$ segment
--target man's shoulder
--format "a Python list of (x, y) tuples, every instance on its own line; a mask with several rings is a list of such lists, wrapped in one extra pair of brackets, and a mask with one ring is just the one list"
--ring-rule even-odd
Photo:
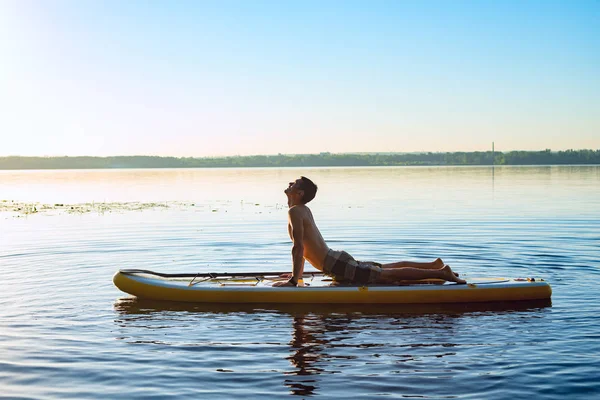
[(288, 214), (291, 216), (301, 216), (305, 215), (310, 211), (308, 207), (306, 205), (300, 204), (301, 205), (296, 205), (292, 207), (288, 210)]

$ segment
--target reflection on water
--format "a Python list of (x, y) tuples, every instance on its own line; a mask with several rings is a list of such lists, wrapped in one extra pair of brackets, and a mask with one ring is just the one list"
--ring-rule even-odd
[[(434, 349), (428, 356), (440, 359), (457, 355), (450, 349), (461, 345), (447, 340), (430, 343), (403, 342), (391, 343), (383, 338), (388, 335), (402, 332), (429, 331), (428, 339), (439, 334), (439, 339), (448, 339), (458, 335), (456, 330), (460, 330), (460, 319), (467, 316), (470, 324), (477, 324), (477, 318), (496, 317), (501, 314), (525, 313), (529, 318), (552, 304), (550, 300), (466, 304), (420, 305), (355, 305), (231, 304), (203, 304), (153, 301), (130, 298), (121, 298), (114, 303), (114, 309), (120, 316), (114, 320), (122, 335), (116, 338), (132, 344), (148, 344), (152, 345), (200, 347), (222, 346), (226, 343), (217, 340), (199, 343), (188, 342), (184, 344), (164, 339), (158, 341), (154, 338), (159, 331), (174, 329), (168, 322), (195, 319), (199, 322), (209, 320), (215, 316), (234, 321), (242, 315), (250, 316), (259, 321), (267, 328), (275, 320), (284, 318), (290, 325), (291, 338), (287, 344), (289, 355), (285, 357), (292, 368), (280, 372), (286, 377), (283, 383), (289, 389), (291, 394), (303, 397), (317, 394), (324, 375), (342, 374), (345, 364), (355, 361), (366, 352), (375, 359), (392, 344), (394, 348), (397, 363), (410, 363), (418, 360), (420, 348)], [(152, 339), (144, 340), (140, 328), (148, 330)], [(391, 372), (401, 373), (402, 368), (396, 369), (390, 364)], [(247, 345), (259, 345), (251, 340)], [(362, 337), (359, 342), (353, 341), (357, 337)]]
[(420, 316), (432, 314), (451, 315), (492, 312), (496, 314), (505, 312), (530, 311), (552, 306), (551, 299), (534, 300), (530, 301), (496, 302), (464, 303), (424, 304), (380, 304), (376, 305), (362, 304), (293, 304), (285, 303), (281, 304), (267, 303), (238, 304), (224, 303), (199, 303), (160, 301), (124, 297), (115, 301), (113, 305), (115, 311), (125, 318), (131, 316), (132, 318), (146, 316), (150, 317), (172, 312), (191, 313), (226, 314), (246, 313), (251, 314), (270, 313), (285, 314), (292, 316), (303, 316), (309, 314), (328, 316), (347, 315), (386, 316), (405, 316), (416, 315)]
[[(384, 207), (400, 219), (411, 213), (434, 212), (437, 218), (459, 214), (462, 207), (472, 208), (474, 202), (480, 206), (484, 203), (493, 216), (518, 209), (523, 214), (541, 215), (548, 212), (561, 213), (572, 211), (574, 206), (580, 206), (579, 213), (587, 214), (592, 211), (589, 207), (593, 204), (599, 209), (598, 188), (600, 181), (600, 166), (533, 166), (527, 167), (387, 167), (357, 168), (171, 169), (19, 171), (0, 171), (0, 201), (33, 202), (50, 205), (65, 204), (72, 206), (79, 204), (146, 202), (150, 203), (171, 202), (188, 202), (205, 203), (229, 201), (236, 205), (243, 201), (253, 204), (285, 204), (283, 190), (289, 181), (301, 174), (311, 177), (319, 186), (318, 200), (311, 204), (317, 208), (336, 206), (355, 210), (359, 207), (376, 210)], [(371, 217), (381, 217), (379, 213), (367, 213)], [(577, 198), (571, 195), (577, 191)]]
[[(292, 340), (290, 341), (291, 355), (287, 358), (295, 369), (286, 375), (296, 376), (296, 379), (290, 378), (285, 380), (285, 384), (291, 389), (294, 394), (305, 396), (313, 393), (317, 387), (318, 380), (315, 378), (311, 379), (307, 377), (327, 372), (320, 368), (316, 365), (324, 355), (328, 342), (325, 338), (324, 332), (331, 326), (319, 326), (317, 323), (312, 326), (308, 326), (306, 316), (293, 316), (293, 331)], [(323, 317), (320, 321), (325, 322)], [(333, 331), (341, 329), (333, 329)]]

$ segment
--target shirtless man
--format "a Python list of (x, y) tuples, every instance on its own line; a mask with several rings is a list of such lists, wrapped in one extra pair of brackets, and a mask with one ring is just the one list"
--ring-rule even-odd
[(430, 263), (403, 261), (387, 264), (357, 261), (346, 252), (333, 250), (328, 247), (317, 227), (310, 209), (305, 205), (316, 196), (317, 186), (310, 180), (304, 176), (291, 183), (285, 191), (288, 199), (288, 231), (293, 243), (292, 251), (293, 271), (291, 278), (285, 282), (277, 282), (272, 286), (297, 286), (298, 281), (303, 275), (305, 259), (309, 261), (314, 267), (337, 280), (359, 284), (378, 283), (392, 283), (398, 281), (430, 279), (439, 279), (459, 283), (465, 283), (439, 258)]

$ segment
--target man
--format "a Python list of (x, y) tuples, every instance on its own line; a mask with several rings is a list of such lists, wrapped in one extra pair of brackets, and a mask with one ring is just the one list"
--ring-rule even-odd
[(346, 252), (333, 250), (328, 247), (317, 227), (310, 209), (305, 205), (316, 196), (317, 186), (310, 180), (304, 176), (291, 183), (285, 191), (288, 199), (288, 231), (293, 243), (292, 251), (293, 271), (291, 278), (286, 282), (277, 282), (272, 286), (297, 286), (298, 281), (303, 275), (305, 259), (309, 261), (314, 267), (333, 277), (338, 281), (342, 281), (359, 284), (378, 283), (392, 283), (398, 281), (430, 279), (439, 279), (459, 283), (465, 283), (439, 258), (432, 262), (427, 263), (403, 261), (389, 264), (381, 264), (373, 262), (362, 262), (356, 260)]

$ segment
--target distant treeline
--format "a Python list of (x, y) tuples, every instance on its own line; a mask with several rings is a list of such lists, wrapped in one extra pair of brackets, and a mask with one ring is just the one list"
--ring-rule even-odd
[(0, 169), (8, 170), (23, 169), (91, 169), (114, 168), (209, 168), (238, 167), (285, 167), (332, 166), (425, 166), (448, 165), (545, 165), (584, 164), (600, 164), (600, 150), (570, 150), (554, 152), (546, 150), (542, 151), (480, 152), (414, 153), (392, 153), (340, 154), (328, 153), (297, 155), (269, 155), (187, 158), (148, 156), (80, 157), (24, 157), (18, 156), (0, 157)]

